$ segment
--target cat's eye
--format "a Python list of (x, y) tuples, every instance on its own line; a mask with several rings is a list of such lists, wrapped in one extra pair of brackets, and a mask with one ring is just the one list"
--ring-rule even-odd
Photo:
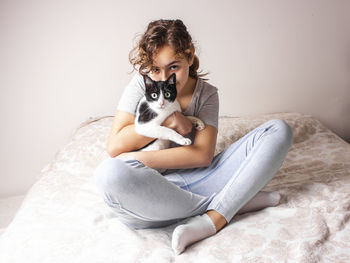
[(164, 94), (165, 98), (170, 98), (171, 95), (170, 92), (167, 92)]
[(151, 96), (154, 100), (155, 99), (158, 97), (157, 93), (152, 93)]

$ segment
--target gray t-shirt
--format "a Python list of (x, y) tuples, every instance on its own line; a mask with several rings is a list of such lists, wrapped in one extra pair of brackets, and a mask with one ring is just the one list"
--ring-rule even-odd
[[(197, 80), (195, 89), (190, 103), (187, 109), (182, 113), (186, 116), (193, 116), (197, 117), (202, 120), (205, 124), (213, 126), (218, 129), (219, 100), (218, 95), (217, 88), (206, 82), (203, 79), (199, 78)], [(140, 100), (144, 95), (145, 86), (142, 75), (140, 73), (136, 73), (130, 82), (125, 88), (123, 93), (120, 99), (117, 109), (123, 111), (136, 115), (136, 109), (138, 104)], [(186, 137), (190, 138), (194, 138), (194, 131)]]

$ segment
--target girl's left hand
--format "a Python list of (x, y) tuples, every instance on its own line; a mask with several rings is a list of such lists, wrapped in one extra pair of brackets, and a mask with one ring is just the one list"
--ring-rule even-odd
[(164, 126), (170, 128), (174, 130), (181, 135), (184, 136), (191, 132), (193, 127), (192, 122), (185, 116), (180, 112), (176, 111), (167, 118), (162, 124)]

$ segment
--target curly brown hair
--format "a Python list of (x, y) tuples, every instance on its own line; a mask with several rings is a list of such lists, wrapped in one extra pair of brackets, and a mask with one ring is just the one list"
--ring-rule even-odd
[(188, 32), (186, 27), (182, 21), (178, 19), (174, 20), (168, 20), (160, 19), (149, 23), (147, 29), (137, 44), (129, 53), (129, 61), (133, 66), (134, 70), (138, 70), (142, 74), (146, 74), (151, 71), (153, 63), (153, 57), (160, 49), (166, 45), (171, 46), (174, 50), (176, 55), (185, 57), (189, 62), (193, 55), (194, 56), (194, 60), (189, 70), (189, 76), (195, 78), (201, 77), (207, 75), (207, 73), (201, 75), (199, 71), (199, 60), (195, 53), (195, 48), (192, 41), (192, 38)]

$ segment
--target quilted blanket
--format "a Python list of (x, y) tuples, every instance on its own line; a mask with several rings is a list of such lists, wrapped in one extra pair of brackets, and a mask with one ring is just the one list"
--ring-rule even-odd
[(41, 171), (37, 181), (30, 190), (14, 219), (0, 238), (0, 263), (21, 262), (48, 262), (52, 263), (59, 262), (109, 263), (120, 262), (289, 262), (332, 262), (341, 263), (350, 262), (350, 145), (335, 134), (312, 116), (295, 113), (280, 113), (254, 117), (220, 117), (216, 154), (266, 120), (276, 118), (283, 119), (292, 127), (294, 134), (294, 142), (280, 170), (274, 178), (263, 190), (268, 191), (278, 191), (282, 196), (281, 204), (258, 211), (235, 216), (227, 226), (215, 235), (192, 245), (181, 255), (175, 256), (171, 248), (171, 234), (176, 225), (155, 229), (132, 230), (121, 223), (113, 212), (104, 202), (91, 180), (93, 172), (97, 165), (108, 156), (105, 147), (113, 118), (109, 116), (91, 119), (83, 123), (76, 131), (67, 144), (63, 146), (52, 161)]

